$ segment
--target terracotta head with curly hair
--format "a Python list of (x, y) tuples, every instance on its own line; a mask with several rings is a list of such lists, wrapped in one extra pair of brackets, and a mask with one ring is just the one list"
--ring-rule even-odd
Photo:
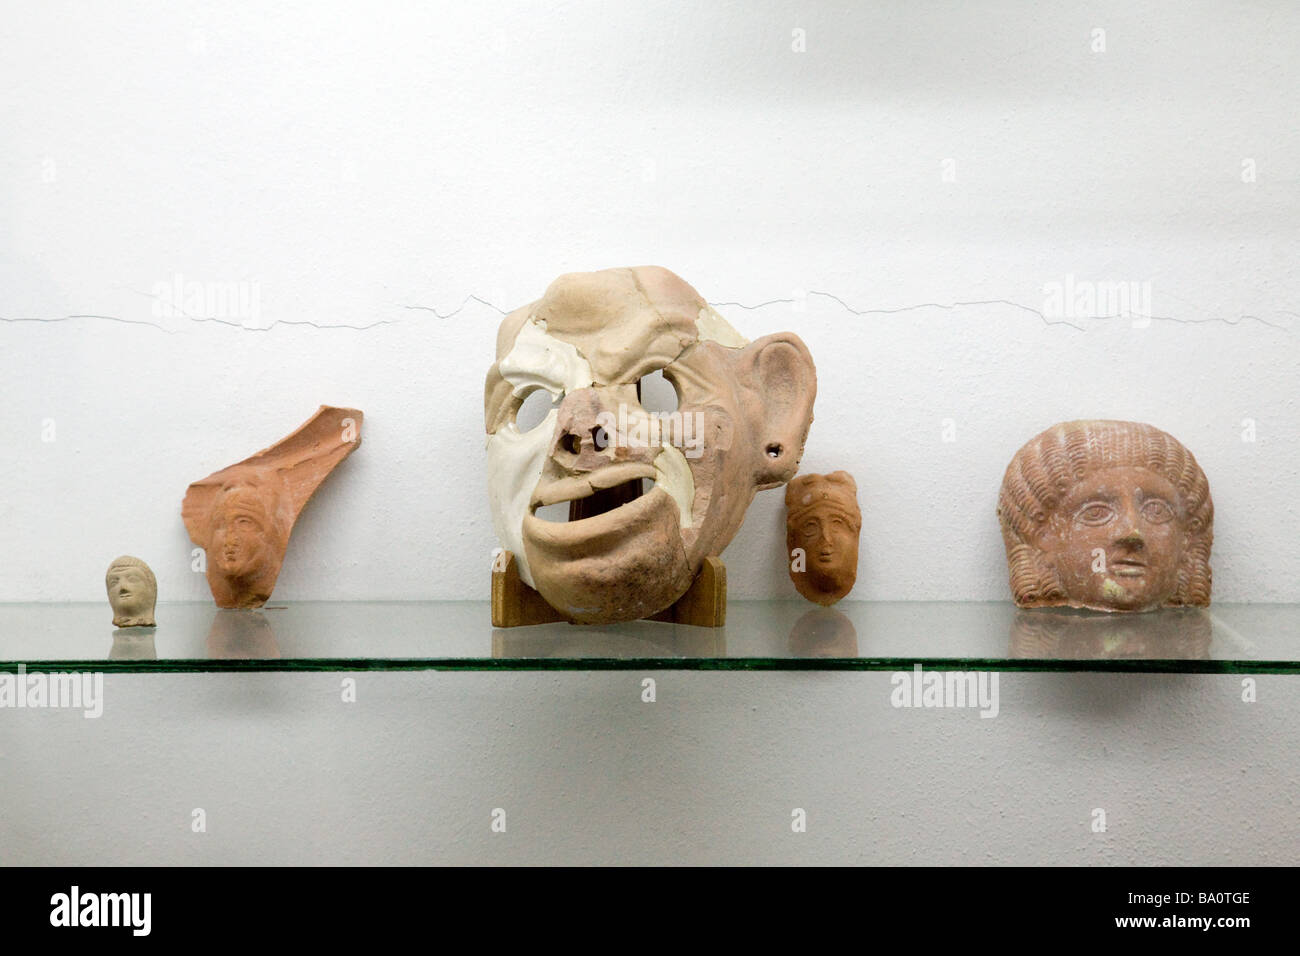
[(1007, 553), (1011, 586), (1016, 604), (1022, 607), (1065, 606), (1110, 611), (1141, 611), (1173, 606), (1206, 606), (1210, 604), (1213, 506), (1206, 477), (1189, 450), (1170, 435), (1148, 424), (1118, 421), (1075, 421), (1055, 425), (1030, 440), (1013, 458), (1004, 476), (997, 509)]

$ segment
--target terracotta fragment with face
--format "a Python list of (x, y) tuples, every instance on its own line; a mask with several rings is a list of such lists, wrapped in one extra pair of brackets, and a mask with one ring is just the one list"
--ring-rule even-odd
[(1189, 450), (1167, 433), (1146, 424), (1118, 421), (1074, 421), (1053, 426), (1031, 440), (1014, 456), (1004, 476), (998, 508), (1015, 602), (1022, 607), (1064, 606), (1107, 611), (1145, 611), (1161, 607), (1206, 606), (1210, 603), (1213, 506), (1206, 477)]
[(254, 608), (262, 606), (270, 597), (283, 562), (293, 526), (306, 503), (331, 471), (360, 445), (363, 413), (355, 409), (323, 406), (308, 422), (278, 443), (188, 486), (181, 513), (191, 540), (206, 551), (206, 577), (218, 608)]
[(135, 627), (154, 627), (157, 592), (156, 578), (149, 566), (141, 559), (124, 555), (114, 560), (107, 571), (105, 580), (108, 598), (113, 611), (113, 625), (118, 628)]
[[(719, 555), (737, 532), (755, 492), (785, 484), (796, 472), (812, 417), (817, 380), (810, 355), (797, 336), (783, 332), (748, 343), (681, 278), (657, 266), (561, 275), (538, 301), (508, 314), (498, 332), (497, 359), (487, 374), (485, 397), (490, 506), (499, 543), (518, 558), (520, 577), (566, 618), (584, 624), (641, 619), (667, 608), (686, 592), (706, 556)], [(665, 415), (646, 411), (638, 396), (638, 380), (660, 369), (676, 391), (679, 408)], [(521, 431), (515, 416), (527, 397), (543, 389), (552, 400), (550, 412), (538, 426)], [(551, 522), (536, 513), (545, 505), (568, 502), (570, 521)]]
[(787, 552), (790, 556), (790, 577), (799, 593), (808, 600), (824, 606), (831, 606), (849, 593), (855, 584), (858, 559), (861, 515), (856, 498), (856, 482), (847, 472), (838, 471), (827, 475), (801, 475), (792, 480), (786, 489), (787, 527)]

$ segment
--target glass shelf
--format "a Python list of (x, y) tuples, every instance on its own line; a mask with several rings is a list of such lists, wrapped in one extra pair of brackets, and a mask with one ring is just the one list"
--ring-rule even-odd
[(1060, 610), (1018, 610), (1008, 603), (846, 602), (826, 610), (800, 601), (731, 601), (725, 627), (716, 629), (643, 621), (611, 626), (541, 625), (509, 629), (492, 628), (488, 602), (275, 602), (258, 611), (221, 611), (206, 603), (159, 604), (156, 628), (113, 629), (107, 604), (0, 604), (0, 671), (198, 672), (232, 670), (600, 670), (611, 669), (866, 670), (943, 669), (1017, 671), (1119, 671), (1179, 673), (1300, 673), (1300, 605), (1218, 604), (1208, 610), (1170, 610), (1130, 616)]

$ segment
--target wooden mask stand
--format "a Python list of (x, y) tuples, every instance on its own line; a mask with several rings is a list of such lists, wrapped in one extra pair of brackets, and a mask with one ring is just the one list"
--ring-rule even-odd
[[(501, 551), (493, 565), (491, 591), (492, 623), (494, 627), (505, 628), (569, 621), (567, 617), (549, 605), (542, 596), (520, 578), (516, 559), (512, 552)], [(726, 614), (726, 568), (720, 557), (707, 556), (690, 588), (677, 602), (647, 620), (706, 627), (724, 627)]]

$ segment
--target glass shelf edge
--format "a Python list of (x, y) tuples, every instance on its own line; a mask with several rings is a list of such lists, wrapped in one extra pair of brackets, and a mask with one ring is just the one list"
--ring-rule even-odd
[(1250, 660), (1155, 660), (1133, 659), (1091, 660), (968, 658), (829, 658), (807, 659), (783, 658), (531, 658), (503, 659), (481, 658), (396, 658), (392, 659), (298, 658), (267, 660), (58, 660), (0, 661), (0, 673), (82, 673), (143, 674), (438, 671), (442, 672), (645, 671), (832, 672), (856, 671), (911, 671), (918, 665), (927, 671), (980, 671), (995, 672), (1285, 675), (1300, 674), (1300, 661)]

